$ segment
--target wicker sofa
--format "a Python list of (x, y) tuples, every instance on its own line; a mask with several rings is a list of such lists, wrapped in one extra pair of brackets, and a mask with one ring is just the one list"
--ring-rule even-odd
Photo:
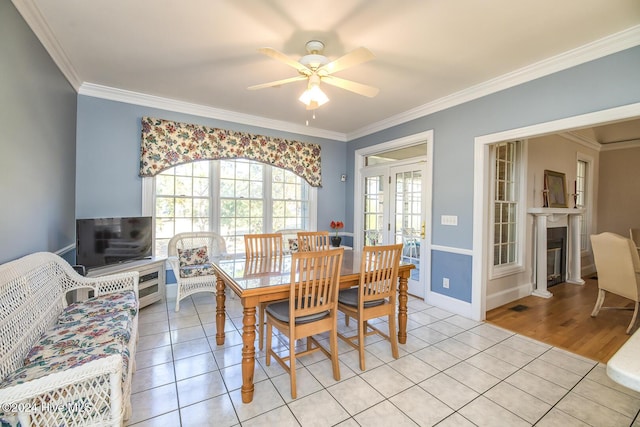
[[(138, 273), (125, 273), (90, 279), (77, 274), (67, 262), (55, 254), (42, 252), (32, 254), (0, 266), (0, 424), (15, 426), (121, 426), (130, 414), (131, 376), (135, 368), (135, 347), (137, 339), (138, 304)], [(85, 301), (67, 304), (67, 292), (89, 287), (95, 296)]]

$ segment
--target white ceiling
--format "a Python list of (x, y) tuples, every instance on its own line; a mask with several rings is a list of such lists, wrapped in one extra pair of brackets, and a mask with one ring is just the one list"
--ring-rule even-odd
[[(175, 104), (174, 109), (223, 119), (344, 140), (348, 140), (454, 104), (610, 53), (640, 44), (640, 0), (330, 0), (324, 1), (264, 0), (12, 0), (72, 84), (80, 93), (159, 106)], [(376, 98), (367, 98), (324, 84), (330, 102), (316, 110), (315, 120), (297, 99), (305, 87), (304, 81), (256, 91), (247, 90), (248, 86), (296, 76), (295, 70), (257, 52), (260, 47), (274, 47), (296, 60), (305, 53), (304, 44), (313, 38), (325, 42), (325, 55), (332, 60), (362, 45), (375, 54), (376, 59), (340, 72), (335, 75), (380, 88)]]

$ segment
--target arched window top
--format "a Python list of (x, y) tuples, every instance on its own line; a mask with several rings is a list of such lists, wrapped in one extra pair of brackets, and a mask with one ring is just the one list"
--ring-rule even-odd
[(210, 160), (244, 158), (257, 161), (288, 170), (299, 176), (315, 187), (321, 187), (321, 149), (319, 145), (297, 141), (209, 127), (201, 125), (189, 124), (148, 117), (142, 117), (140, 177), (151, 177), (173, 166), (200, 160)]

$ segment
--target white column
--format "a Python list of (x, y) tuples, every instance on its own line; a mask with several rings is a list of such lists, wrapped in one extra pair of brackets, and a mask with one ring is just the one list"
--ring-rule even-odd
[(585, 281), (581, 277), (581, 266), (580, 231), (581, 233), (580, 224), (581, 215), (573, 214), (569, 215), (568, 240), (567, 275), (566, 282), (580, 285), (584, 285)]
[(536, 279), (535, 288), (532, 294), (540, 297), (549, 298), (553, 296), (553, 294), (547, 290), (547, 231), (547, 215), (535, 215), (536, 225), (536, 252), (535, 257)]

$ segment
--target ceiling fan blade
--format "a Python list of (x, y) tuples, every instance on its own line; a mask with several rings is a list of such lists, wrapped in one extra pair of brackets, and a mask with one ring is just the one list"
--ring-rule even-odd
[(332, 76), (321, 77), (321, 81), (334, 86), (368, 97), (375, 97), (378, 93), (380, 89), (370, 86), (366, 85), (352, 81)]
[(263, 54), (286, 64), (295, 69), (300, 73), (306, 76), (311, 75), (312, 71), (304, 65), (294, 60), (285, 54), (272, 48), (267, 47), (265, 48), (259, 48), (258, 51)]
[(370, 60), (376, 57), (369, 50), (363, 47), (360, 47), (329, 63), (319, 68), (318, 72), (321, 76), (324, 72), (327, 74), (331, 74)]
[(269, 87), (279, 86), (285, 84), (298, 81), (307, 80), (307, 76), (296, 76), (298, 77), (294, 77), (280, 80), (262, 84), (260, 84), (248, 87), (249, 90), (254, 90), (261, 89)]

